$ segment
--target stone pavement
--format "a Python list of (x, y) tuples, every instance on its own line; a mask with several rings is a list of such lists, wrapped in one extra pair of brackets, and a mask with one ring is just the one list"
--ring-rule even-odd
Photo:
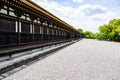
[(24, 69), (19, 71), (8, 77), (2, 80), (120, 80), (120, 43), (110, 42), (100, 41), (88, 39), (84, 39), (80, 41), (65, 48), (46, 58), (31, 65)]

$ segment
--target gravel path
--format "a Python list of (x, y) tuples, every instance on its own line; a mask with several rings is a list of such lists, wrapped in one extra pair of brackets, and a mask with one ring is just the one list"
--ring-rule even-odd
[(120, 43), (110, 42), (101, 41), (86, 39), (84, 39), (70, 46), (65, 48), (46, 58), (42, 60), (37, 62), (30, 66), (20, 71), (19, 71), (12, 75), (2, 80), (120, 80)]

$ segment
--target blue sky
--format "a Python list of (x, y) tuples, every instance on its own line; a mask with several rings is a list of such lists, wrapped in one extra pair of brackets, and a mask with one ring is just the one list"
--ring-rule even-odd
[(31, 0), (34, 2), (45, 9), (53, 14), (67, 23), (71, 25), (75, 28), (78, 29), (76, 28), (81, 28), (85, 31), (99, 32), (98, 31), (98, 27), (103, 24), (108, 23), (109, 20), (116, 18), (120, 18), (120, 0)]

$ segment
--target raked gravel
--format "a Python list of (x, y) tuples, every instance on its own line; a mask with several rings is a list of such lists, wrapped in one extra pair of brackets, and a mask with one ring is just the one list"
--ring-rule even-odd
[(112, 42), (100, 41), (88, 39), (83, 39), (78, 42), (67, 47), (46, 58), (31, 65), (24, 69), (19, 71), (8, 77), (3, 79), (4, 80), (120, 80), (120, 43)]

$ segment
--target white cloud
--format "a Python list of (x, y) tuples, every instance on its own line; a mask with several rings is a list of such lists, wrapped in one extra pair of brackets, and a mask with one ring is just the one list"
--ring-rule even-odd
[(96, 5), (84, 4), (85, 5), (81, 5), (78, 9), (83, 12), (85, 13), (83, 14), (90, 16), (96, 14), (106, 13), (107, 9), (107, 8), (100, 5)]
[(97, 32), (97, 30), (99, 26), (104, 24), (109, 20), (113, 18), (116, 18), (117, 16), (117, 14), (111, 11), (105, 7), (104, 7), (100, 5), (96, 5), (84, 4), (79, 6), (78, 8), (68, 7), (63, 6), (58, 3), (54, 2), (49, 2), (46, 0), (32, 0), (34, 1), (39, 5), (47, 10), (53, 14), (69, 24), (76, 28), (83, 28), (85, 30), (90, 30), (94, 32)]
[(76, 2), (82, 3), (85, 1), (83, 0), (73, 0), (74, 3), (78, 3)]

